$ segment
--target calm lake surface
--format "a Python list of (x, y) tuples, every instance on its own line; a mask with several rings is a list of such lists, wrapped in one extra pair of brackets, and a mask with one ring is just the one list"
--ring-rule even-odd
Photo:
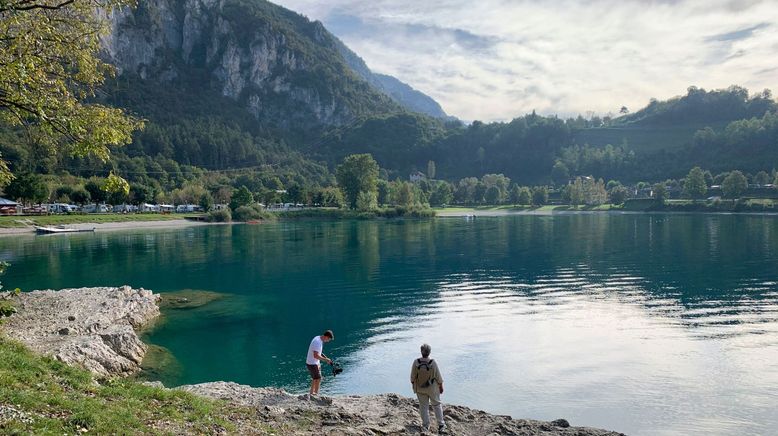
[(32, 289), (128, 284), (161, 292), (195, 289), (229, 294), (225, 298), (199, 309), (166, 311), (164, 323), (148, 335), (147, 341), (169, 349), (176, 361), (151, 375), (169, 385), (225, 380), (257, 386), (277, 385), (299, 393), (308, 389), (304, 360), (310, 338), (330, 327), (337, 339), (325, 346), (325, 353), (344, 364), (344, 374), (323, 381), (323, 394), (363, 394), (393, 392), (411, 395), (407, 376), (420, 344), (428, 341), (447, 381), (444, 401), (524, 418), (546, 419), (567, 418), (574, 425), (596, 426), (633, 434), (774, 434), (778, 425), (778, 217), (710, 215), (617, 215), (595, 214), (464, 219), (450, 218), (425, 221), (295, 222), (69, 235), (0, 237), (0, 258), (13, 264), (3, 279), (5, 286)]

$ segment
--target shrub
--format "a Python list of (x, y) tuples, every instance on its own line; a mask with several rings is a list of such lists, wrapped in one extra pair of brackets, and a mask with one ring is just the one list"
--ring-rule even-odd
[(223, 209), (219, 210), (212, 211), (208, 213), (208, 218), (207, 218), (209, 222), (232, 222), (232, 215), (228, 209)]

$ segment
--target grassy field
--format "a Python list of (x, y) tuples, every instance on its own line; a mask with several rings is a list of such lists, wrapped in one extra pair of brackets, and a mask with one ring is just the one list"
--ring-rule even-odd
[(70, 224), (93, 223), (129, 222), (140, 221), (161, 221), (178, 220), (183, 219), (187, 216), (196, 216), (202, 214), (159, 214), (150, 213), (146, 214), (85, 214), (53, 215), (31, 216), (0, 216), (0, 228), (27, 227), (33, 225), (65, 225)]

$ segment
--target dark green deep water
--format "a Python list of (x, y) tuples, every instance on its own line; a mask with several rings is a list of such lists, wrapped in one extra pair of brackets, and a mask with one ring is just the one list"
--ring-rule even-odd
[(147, 341), (167, 348), (178, 362), (153, 375), (169, 385), (224, 380), (259, 386), (272, 385), (303, 392), (308, 382), (303, 361), (311, 337), (329, 327), (337, 338), (324, 351), (344, 364), (346, 372), (323, 382), (323, 393), (354, 394), (396, 392), (409, 395), (408, 371), (421, 342), (429, 342), (447, 380), (444, 400), (504, 414), (541, 419), (567, 418), (574, 425), (596, 426), (636, 434), (770, 434), (778, 426), (778, 217), (733, 215), (618, 215), (596, 214), (412, 221), (298, 222), (47, 236), (0, 237), (0, 258), (13, 264), (3, 280), (6, 286), (33, 289), (132, 284), (159, 292), (198, 289), (230, 294), (224, 299), (194, 310), (165, 312), (165, 322), (147, 336)]

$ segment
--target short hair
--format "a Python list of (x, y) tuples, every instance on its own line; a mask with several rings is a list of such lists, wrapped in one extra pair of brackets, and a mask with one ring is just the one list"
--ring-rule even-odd
[(325, 336), (331, 338), (329, 339), (334, 339), (334, 335), (332, 331), (330, 330), (326, 330), (323, 334), (322, 336)]
[(425, 358), (429, 356), (431, 352), (431, 346), (425, 343), (426, 344), (421, 345), (420, 349), (421, 351), (422, 357), (426, 357)]

